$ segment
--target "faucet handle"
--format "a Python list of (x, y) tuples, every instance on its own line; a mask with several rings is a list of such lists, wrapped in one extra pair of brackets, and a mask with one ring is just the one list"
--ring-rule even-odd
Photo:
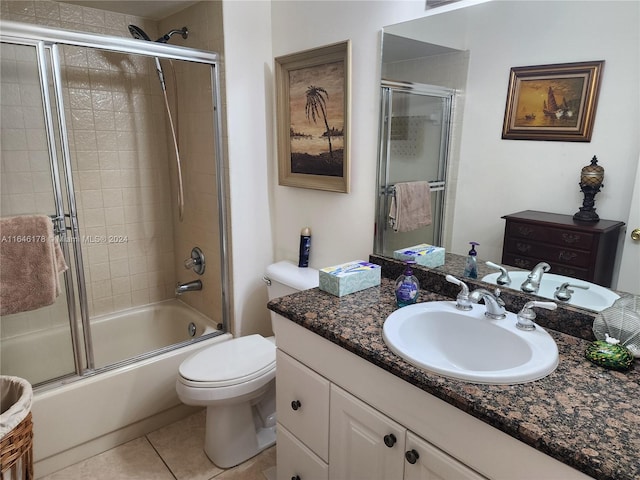
[(194, 247), (191, 252), (191, 257), (184, 261), (184, 267), (187, 269), (192, 269), (196, 274), (201, 275), (204, 273), (205, 267), (205, 262), (204, 253), (198, 247)]
[(589, 289), (588, 285), (575, 284), (571, 284), (568, 282), (564, 282), (561, 286), (556, 288), (556, 290), (554, 294), (554, 298), (560, 301), (564, 302), (568, 302), (571, 298), (571, 297), (574, 292), (571, 288)]
[(533, 309), (535, 307), (551, 310), (557, 310), (557, 304), (553, 302), (531, 301), (526, 303), (520, 312), (518, 313), (516, 327), (522, 330), (531, 331), (536, 328), (533, 322), (536, 318), (536, 314)]
[(497, 285), (503, 285), (507, 286), (511, 284), (511, 279), (506, 269), (500, 265), (486, 260), (485, 264), (490, 267), (500, 270), (501, 273), (496, 280)]
[(445, 279), (449, 282), (461, 287), (461, 291), (457, 296), (456, 308), (460, 310), (468, 311), (473, 308), (469, 296), (469, 289), (467, 285), (463, 282), (455, 277), (451, 275), (446, 275)]

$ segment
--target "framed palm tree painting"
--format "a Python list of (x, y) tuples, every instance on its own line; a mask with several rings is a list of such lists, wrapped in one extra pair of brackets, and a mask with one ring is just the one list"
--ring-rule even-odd
[(350, 42), (346, 41), (326, 46), (275, 58), (275, 70), (277, 101), (278, 158), (279, 185), (349, 193), (349, 117), (350, 95)]

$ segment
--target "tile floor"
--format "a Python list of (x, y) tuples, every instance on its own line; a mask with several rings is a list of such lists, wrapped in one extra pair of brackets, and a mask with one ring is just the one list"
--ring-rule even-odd
[(271, 447), (255, 457), (236, 467), (226, 470), (219, 468), (208, 459), (203, 450), (204, 439), (205, 409), (184, 419), (54, 473), (41, 478), (40, 480), (198, 480), (275, 480), (276, 447)]

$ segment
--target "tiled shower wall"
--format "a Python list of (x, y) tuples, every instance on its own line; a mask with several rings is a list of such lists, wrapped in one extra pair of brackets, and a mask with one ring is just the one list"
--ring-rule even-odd
[[(172, 145), (158, 79), (151, 60), (75, 47), (64, 47), (63, 70), (67, 119), (85, 267), (90, 315), (95, 316), (173, 297), (176, 280), (192, 280), (176, 276), (176, 267), (187, 257), (193, 242), (207, 246), (210, 280), (204, 281), (207, 292), (196, 292), (182, 298), (210, 317), (220, 317), (218, 274), (218, 238), (211, 130), (206, 132), (206, 114), (201, 111), (191, 112), (189, 103), (200, 106), (209, 103), (211, 85), (202, 92), (202, 73), (189, 85), (191, 75), (186, 75), (187, 84), (180, 84), (179, 96), (181, 147), (184, 158), (186, 198), (191, 209), (182, 224), (177, 223), (174, 207), (175, 191)], [(141, 27), (152, 37), (159, 36), (157, 23), (141, 18), (45, 0), (31, 1), (4, 1), (0, 2), (0, 13), (4, 19), (84, 31), (129, 37), (127, 25), (132, 23)], [(46, 183), (42, 167), (49, 162), (42, 151), (43, 162), (30, 162), (30, 181), (23, 184), (36, 198)], [(15, 201), (17, 183), (10, 190), (2, 188), (3, 204), (10, 192), (12, 203), (19, 203), (24, 208), (1, 214), (44, 213), (43, 206)], [(28, 323), (19, 321), (9, 330), (16, 334), (32, 330)], [(12, 133), (12, 138), (26, 138), (26, 131)], [(30, 321), (40, 328), (45, 328), (48, 322)], [(182, 242), (180, 251), (173, 248), (175, 242)], [(179, 79), (182, 66), (175, 61)], [(45, 311), (30, 312), (30, 319)], [(192, 151), (199, 161), (189, 161)], [(190, 92), (187, 99), (182, 99), (183, 92)], [(8, 317), (3, 320), (3, 332), (7, 323)], [(29, 155), (28, 151), (11, 155)], [(193, 65), (207, 71), (207, 66)], [(195, 9), (195, 16), (204, 13)], [(3, 124), (6, 119), (3, 105)]]

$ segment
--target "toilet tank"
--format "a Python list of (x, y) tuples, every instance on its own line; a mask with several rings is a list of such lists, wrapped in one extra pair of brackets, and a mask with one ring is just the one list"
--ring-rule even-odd
[(268, 285), (268, 296), (269, 300), (311, 288), (317, 287), (319, 283), (319, 275), (318, 270), (306, 267), (302, 269), (292, 262), (286, 261), (282, 261), (269, 265), (266, 270), (265, 280)]

